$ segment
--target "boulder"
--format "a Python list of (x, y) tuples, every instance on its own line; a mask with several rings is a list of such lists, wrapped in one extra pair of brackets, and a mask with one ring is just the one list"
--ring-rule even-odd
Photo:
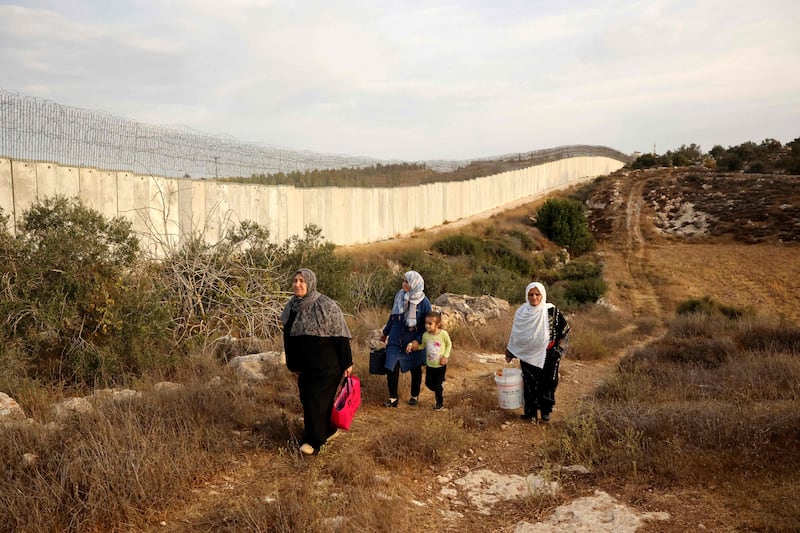
[(94, 392), (94, 397), (99, 400), (118, 402), (128, 402), (142, 397), (142, 392), (130, 389), (100, 389), (95, 391)]
[(264, 364), (285, 364), (285, 357), (283, 353), (279, 352), (264, 352), (262, 353), (233, 357), (228, 363), (235, 372), (246, 380), (254, 382), (263, 381), (267, 377), (263, 374), (262, 369)]
[(445, 330), (455, 325), (466, 325), (485, 324), (490, 320), (497, 319), (510, 310), (510, 304), (505, 300), (487, 295), (477, 296), (461, 295), (450, 293), (444, 293), (433, 301), (433, 309), (442, 312), (443, 326)]
[(69, 397), (58, 402), (52, 407), (51, 414), (57, 421), (62, 422), (66, 421), (78, 415), (91, 413), (94, 409), (91, 403), (88, 399), (81, 397)]
[(163, 381), (155, 384), (153, 390), (158, 394), (166, 394), (166, 395), (179, 393), (185, 390), (185, 385), (179, 383)]
[(258, 339), (250, 337), (241, 338), (229, 334), (216, 339), (212, 345), (212, 351), (215, 357), (219, 360), (226, 363), (237, 357), (247, 355), (257, 354), (262, 352), (262, 342)]
[(24, 420), (26, 417), (25, 413), (16, 400), (4, 393), (0, 392), (0, 420)]

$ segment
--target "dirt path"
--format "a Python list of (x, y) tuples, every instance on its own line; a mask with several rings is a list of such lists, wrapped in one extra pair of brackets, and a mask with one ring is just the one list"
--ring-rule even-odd
[(622, 251), (625, 258), (627, 272), (626, 276), (632, 281), (634, 288), (630, 291), (632, 312), (635, 318), (645, 315), (663, 318), (663, 312), (654, 287), (648, 276), (648, 260), (649, 250), (646, 245), (642, 232), (642, 206), (643, 202), (642, 193), (644, 182), (640, 181), (628, 185), (629, 189), (627, 195), (625, 215), (625, 230), (623, 234), (625, 238), (625, 247)]

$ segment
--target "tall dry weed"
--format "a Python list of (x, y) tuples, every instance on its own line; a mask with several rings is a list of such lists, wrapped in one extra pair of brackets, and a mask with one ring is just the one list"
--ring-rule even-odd
[(405, 468), (414, 465), (419, 468), (420, 463), (432, 465), (444, 464), (454, 458), (457, 451), (463, 447), (469, 438), (465, 432), (450, 420), (448, 416), (427, 418), (417, 425), (394, 427), (375, 435), (368, 447), (369, 453), (374, 457), (376, 462), (387, 467)]
[[(751, 526), (762, 530), (792, 530), (800, 526), (800, 518), (788, 507), (773, 496), (780, 485), (800, 487), (796, 473), (784, 465), (800, 463), (800, 449), (795, 445), (800, 433), (800, 360), (797, 356), (797, 327), (745, 316), (737, 321), (717, 315), (693, 314), (678, 317), (668, 325), (668, 334), (631, 354), (621, 362), (618, 374), (601, 387), (576, 417), (568, 421), (558, 451), (552, 451), (554, 457), (592, 464), (599, 474), (683, 485), (717, 485), (722, 478), (728, 483), (716, 492), (732, 508), (769, 508), (771, 513), (753, 512)], [(735, 488), (741, 483), (750, 484), (747, 494)]]
[(113, 530), (123, 523), (138, 528), (152, 519), (149, 509), (161, 508), (187, 490), (197, 478), (219, 469), (246, 445), (236, 434), (241, 430), (255, 430), (255, 445), (278, 448), (295, 441), (303, 426), (290, 412), (299, 406), (280, 406), (280, 395), (273, 393), (289, 387), (275, 375), (273, 388), (248, 385), (218, 369), (221, 379), (215, 387), (204, 381), (193, 381), (178, 387), (150, 391), (140, 397), (124, 401), (94, 396), (94, 410), (48, 426), (38, 423), (20, 423), (0, 431), (0, 462), (5, 465), (5, 474), (0, 481), (0, 531), (58, 531)]
[(487, 321), (482, 324), (478, 323), (472, 324), (461, 322), (449, 325), (447, 330), (455, 348), (469, 352), (504, 353), (507, 345), (513, 319), (513, 312), (509, 312), (500, 317)]

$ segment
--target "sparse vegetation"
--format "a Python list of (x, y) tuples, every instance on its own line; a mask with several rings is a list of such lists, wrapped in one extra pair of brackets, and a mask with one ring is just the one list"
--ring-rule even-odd
[[(486, 468), (512, 472), (553, 471), (554, 465), (586, 465), (593, 471), (585, 479), (563, 474), (564, 496), (525, 496), (487, 517), (460, 507), (449, 510), (464, 530), (501, 529), (531, 516), (543, 518), (567, 498), (602, 488), (646, 509), (672, 508), (663, 531), (689, 531), (702, 522), (710, 529), (777, 531), (800, 530), (799, 475), (786, 465), (797, 464), (800, 329), (791, 321), (727, 302), (725, 290), (676, 302), (666, 323), (652, 301), (641, 304), (646, 311), (636, 316), (592, 303), (607, 291), (631, 303), (646, 282), (668, 294), (672, 287), (651, 270), (630, 282), (606, 284), (604, 269), (614, 266), (604, 230), (595, 233), (602, 250), (571, 257), (530, 221), (543, 217), (532, 205), (468, 228), (450, 227), (400, 242), (380, 243), (357, 252), (326, 243), (313, 225), (303, 235), (276, 245), (259, 226), (246, 222), (213, 247), (188, 238), (164, 263), (147, 263), (127, 246), (130, 229), (62, 198), (35, 207), (31, 225), (17, 237), (0, 230), (0, 281), (3, 292), (0, 337), (0, 391), (13, 395), (33, 421), (5, 423), (0, 430), (0, 531), (212, 530), (225, 531), (413, 531), (441, 524), (443, 516), (418, 507), (443, 505), (441, 478)], [(322, 291), (337, 298), (349, 314), (356, 368), (367, 368), (365, 342), (384, 321), (402, 269), (423, 271), (431, 299), (443, 292), (493, 294), (513, 303), (509, 315), (486, 323), (450, 327), (455, 349), (445, 391), (446, 412), (404, 406), (389, 414), (379, 406), (387, 394), (384, 376), (362, 375), (361, 426), (310, 461), (295, 453), (303, 422), (293, 377), (280, 366), (264, 366), (265, 382), (245, 383), (211, 353), (216, 338), (228, 334), (253, 337), (252, 350), (278, 349), (276, 316), (287, 297), (288, 275), (301, 264), (318, 272)], [(481, 367), (470, 358), (473, 353), (503, 354), (513, 311), (528, 281), (535, 278), (547, 283), (548, 299), (565, 309), (572, 326), (557, 407), (549, 427), (519, 425), (515, 414), (499, 410), (490, 366)], [(87, 395), (95, 410), (58, 421), (49, 407), (61, 397)], [(91, 392), (107, 385), (132, 387), (143, 394), (118, 401)], [(705, 191), (711, 172), (694, 169), (678, 181)], [(606, 368), (628, 349), (611, 378), (585, 370)], [(697, 505), (696, 521), (681, 521), (680, 514)], [(577, 390), (595, 390), (578, 410)], [(79, 348), (95, 355), (76, 360), (66, 355)], [(154, 384), (167, 378), (180, 387), (160, 390)], [(582, 202), (589, 194), (574, 190), (565, 198)], [(597, 190), (608, 187), (613, 177), (588, 186)], [(716, 523), (705, 524), (708, 509), (716, 510)], [(191, 513), (179, 514), (186, 499), (192, 499)]]
[[(798, 485), (797, 471), (785, 467), (800, 461), (800, 453), (794, 444), (800, 436), (800, 415), (796, 409), (800, 394), (800, 329), (796, 326), (772, 323), (761, 318), (729, 317), (703, 312), (680, 316), (670, 323), (667, 335), (624, 358), (614, 379), (601, 388), (578, 416), (571, 421), (553, 460), (565, 460), (557, 454), (566, 453), (570, 462), (591, 463), (600, 476), (622, 476), (643, 484), (656, 483), (669, 487), (713, 485), (730, 506), (744, 511), (743, 529), (787, 531), (799, 528), (797, 498), (787, 499), (786, 487)], [(765, 508), (773, 509), (768, 516), (756, 510)]]

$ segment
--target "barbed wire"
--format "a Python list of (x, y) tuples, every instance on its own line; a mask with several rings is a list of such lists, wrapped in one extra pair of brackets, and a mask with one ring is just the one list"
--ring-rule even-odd
[[(184, 128), (148, 124), (98, 111), (69, 106), (0, 89), (0, 156), (17, 160), (50, 162), (66, 166), (89, 167), (110, 171), (125, 171), (140, 174), (170, 177), (211, 178), (220, 177), (248, 177), (258, 174), (286, 173), (345, 168), (365, 168), (380, 164), (404, 163), (397, 160), (384, 160), (361, 156), (339, 155), (296, 150), (265, 144), (243, 142), (231, 137), (207, 134)], [(543, 162), (574, 156), (605, 156), (624, 161), (630, 157), (605, 146), (573, 145), (521, 153), (511, 153), (465, 160), (438, 160), (416, 161), (437, 172), (449, 172), (476, 162), (521, 159)]]

